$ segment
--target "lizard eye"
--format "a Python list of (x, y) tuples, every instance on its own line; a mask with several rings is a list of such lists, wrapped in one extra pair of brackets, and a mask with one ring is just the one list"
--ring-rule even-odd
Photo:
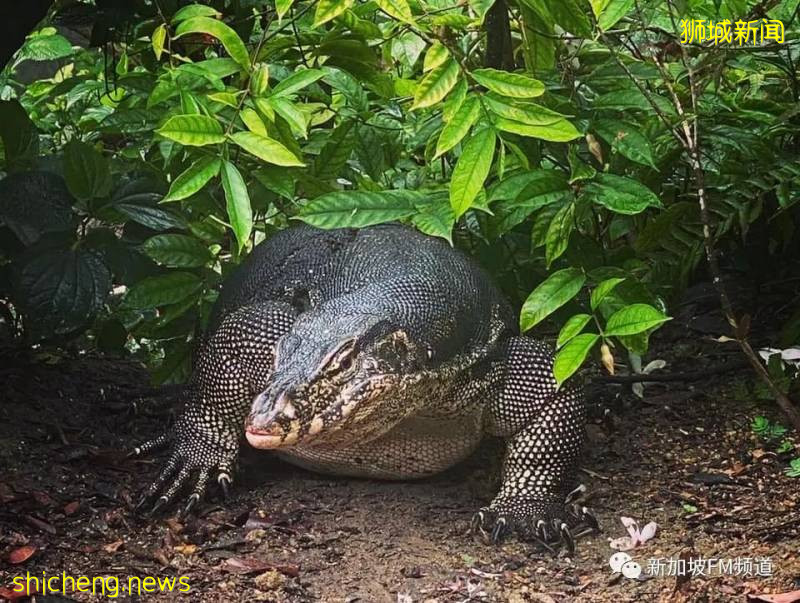
[(354, 339), (347, 341), (331, 354), (327, 364), (327, 369), (337, 372), (342, 372), (347, 373), (353, 368), (356, 351), (356, 343)]

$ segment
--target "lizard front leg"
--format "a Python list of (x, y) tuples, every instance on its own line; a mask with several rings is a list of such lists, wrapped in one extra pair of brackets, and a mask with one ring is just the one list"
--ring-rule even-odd
[(185, 485), (195, 480), (184, 513), (188, 512), (205, 493), (209, 481), (214, 476), (225, 492), (230, 484), (244, 429), (244, 422), (254, 396), (266, 383), (273, 365), (274, 347), (279, 338), (289, 331), (296, 317), (290, 305), (276, 302), (266, 302), (241, 308), (229, 314), (202, 347), (185, 396), (183, 409), (173, 427), (160, 436), (134, 448), (132, 454), (137, 457), (171, 444), (171, 452), (160, 474), (143, 495), (136, 509), (141, 509), (158, 496), (151, 513), (170, 502)]
[(569, 550), (575, 549), (571, 530), (582, 523), (598, 530), (597, 522), (587, 509), (568, 504), (570, 496), (575, 490), (577, 466), (584, 442), (585, 410), (581, 389), (570, 385), (557, 389), (552, 370), (552, 353), (546, 344), (521, 337), (514, 337), (506, 345), (501, 361), (496, 364), (490, 375), (490, 389), (495, 389), (489, 403), (489, 432), (509, 439), (504, 465), (501, 490), (488, 507), (481, 509), (473, 519), (474, 529), (485, 534), (495, 543), (514, 530), (523, 538), (537, 540), (549, 547), (552, 543), (564, 543)]

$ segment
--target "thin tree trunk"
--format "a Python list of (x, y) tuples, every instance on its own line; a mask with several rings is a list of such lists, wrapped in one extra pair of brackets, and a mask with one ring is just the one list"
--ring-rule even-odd
[(513, 54), (508, 6), (507, 8), (506, 0), (496, 0), (487, 13), (485, 19), (486, 32), (487, 36), (484, 63), (487, 67), (509, 71), (515, 69)]

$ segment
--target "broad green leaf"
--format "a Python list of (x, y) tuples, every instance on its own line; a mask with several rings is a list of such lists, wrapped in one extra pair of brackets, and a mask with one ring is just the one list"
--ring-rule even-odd
[(440, 237), (446, 239), (452, 246), (452, 231), (455, 220), (455, 216), (451, 207), (445, 202), (434, 202), (423, 206), (418, 207), (419, 212), (412, 217), (412, 223), (422, 232), (428, 235)]
[(592, 310), (596, 310), (605, 297), (619, 284), (626, 280), (625, 278), (616, 277), (614, 278), (607, 279), (599, 283), (596, 288), (592, 290), (590, 298), (590, 305)]
[(253, 173), (257, 180), (267, 189), (286, 199), (293, 199), (295, 190), (296, 177), (292, 170), (288, 170), (282, 167), (271, 165), (273, 166), (264, 166), (260, 168)]
[(153, 230), (183, 229), (187, 227), (186, 222), (180, 215), (154, 205), (160, 196), (154, 193), (133, 193), (115, 199), (109, 207), (115, 209), (132, 221)]
[(24, 45), (19, 51), (17, 57), (17, 61), (25, 59), (36, 61), (42, 61), (59, 59), (71, 55), (73, 51), (71, 42), (63, 36), (56, 33), (53, 28), (46, 28), (30, 35), (26, 40)]
[(671, 319), (648, 304), (637, 303), (623, 308), (614, 313), (608, 320), (603, 334), (608, 337), (613, 336), (628, 336), (642, 333)]
[(19, 101), (15, 99), (7, 101), (0, 100), (0, 141), (2, 141), (2, 157), (6, 165), (19, 162), (24, 163), (38, 156), (39, 150), (39, 134), (36, 127)]
[(580, 333), (592, 319), (592, 315), (581, 313), (583, 314), (576, 314), (569, 319), (560, 330), (556, 346), (557, 344), (558, 349)]
[(408, 0), (376, 0), (376, 4), (384, 11), (393, 17), (401, 21), (411, 25), (416, 25), (412, 15), (411, 9), (407, 1)]
[(227, 52), (236, 62), (246, 69), (250, 67), (250, 57), (247, 48), (235, 30), (218, 20), (203, 16), (190, 18), (180, 23), (176, 30), (176, 37), (191, 33), (203, 33), (208, 34), (219, 39)]
[(163, 198), (161, 202), (168, 202), (182, 200), (194, 194), (203, 188), (208, 181), (218, 174), (221, 162), (217, 157), (202, 157), (196, 161), (173, 181), (167, 195)]
[(283, 16), (290, 10), (294, 0), (275, 0), (276, 11), (278, 15), (279, 21), (282, 20)]
[(464, 144), (462, 152), (454, 168), (450, 184), (450, 204), (457, 218), (464, 214), (470, 207), (480, 191), (489, 173), (494, 155), (496, 143), (496, 137), (493, 129), (486, 128), (474, 135)]
[(295, 135), (303, 138), (307, 138), (307, 125), (305, 116), (295, 105), (295, 104), (284, 98), (276, 97), (267, 98), (267, 103), (257, 103), (257, 107), (261, 108), (262, 104), (267, 104), (273, 108), (275, 112), (286, 120)]
[(523, 75), (490, 68), (473, 70), (470, 75), (479, 83), (488, 89), (501, 95), (516, 98), (532, 98), (540, 96), (544, 93), (545, 88), (543, 83), (530, 77)]
[(315, 12), (314, 21), (312, 27), (316, 28), (341, 14), (352, 5), (353, 0), (318, 0)]
[(458, 63), (454, 59), (450, 58), (443, 63), (426, 74), (418, 84), (411, 110), (427, 107), (431, 106), (441, 101), (453, 87), (458, 79), (460, 71)]
[(197, 17), (205, 17), (218, 18), (222, 16), (220, 12), (212, 7), (200, 4), (192, 4), (181, 8), (172, 17), (171, 22), (175, 24), (185, 20)]
[(506, 119), (532, 125), (550, 125), (555, 124), (566, 119), (566, 116), (531, 102), (524, 102), (514, 101), (497, 96), (493, 94), (489, 94), (484, 97), (484, 101), (486, 105), (493, 114)]
[(275, 86), (270, 95), (273, 97), (283, 97), (288, 96), (317, 81), (327, 75), (324, 71), (317, 69), (303, 69), (290, 75)]
[(650, 189), (635, 180), (607, 173), (597, 175), (595, 180), (586, 186), (585, 193), (591, 201), (605, 207), (616, 213), (632, 215), (640, 213), (649, 207), (662, 208), (660, 200)]
[(585, 360), (589, 352), (599, 339), (599, 335), (595, 334), (587, 333), (578, 335), (573, 338), (556, 353), (553, 368), (554, 377), (559, 385), (565, 381), (577, 371)]
[(68, 247), (52, 249), (35, 247), (28, 250), (26, 254), (14, 262), (13, 287), (15, 295), (15, 310), (20, 311), (26, 318), (26, 335), (33, 340), (72, 333), (86, 327), (103, 308), (112, 285), (111, 272), (99, 254), (81, 247), (74, 249)]
[(228, 92), (220, 92), (207, 95), (210, 100), (226, 105), (235, 109), (238, 105), (238, 100), (236, 95), (232, 93)]
[(283, 166), (296, 166), (301, 167), (306, 165), (282, 144), (275, 140), (252, 132), (237, 132), (230, 137), (238, 146), (266, 162)]
[(195, 238), (190, 236), (178, 234), (161, 234), (150, 238), (142, 244), (142, 248), (146, 255), (158, 263), (170, 267), (183, 267), (187, 268), (203, 266), (213, 258), (207, 246)]
[(463, 102), (461, 106), (452, 117), (445, 125), (438, 139), (434, 158), (438, 157), (458, 144), (468, 132), (477, 119), (480, 113), (480, 102), (477, 97), (471, 96)]
[(248, 129), (252, 132), (259, 135), (264, 136), (268, 135), (266, 127), (261, 118), (256, 111), (248, 107), (244, 107), (238, 115)]
[(486, 14), (492, 6), (496, 0), (468, 0), (469, 4), (478, 16), (479, 22), (483, 22)]
[(570, 122), (565, 119), (546, 125), (533, 125), (506, 119), (501, 117), (496, 117), (494, 123), (495, 127), (507, 132), (554, 142), (567, 142), (578, 138), (582, 135)]
[[(547, 2), (547, 6), (556, 24), (560, 26), (565, 30), (569, 32), (585, 38), (591, 37), (592, 33), (591, 22), (583, 5), (582, 0), (559, 0)], [(530, 4), (532, 0), (525, 0)]]
[(601, 30), (607, 30), (612, 27), (634, 7), (635, 0), (590, 0), (591, 5), (599, 26)]
[(359, 191), (338, 191), (322, 195), (305, 204), (295, 218), (317, 227), (327, 229), (349, 227), (361, 228), (372, 225), (406, 218), (416, 213), (415, 203), (422, 203), (426, 196), (414, 191), (398, 190), (377, 192)]
[(566, 251), (570, 237), (574, 229), (574, 223), (575, 203), (567, 203), (560, 209), (553, 218), (545, 235), (546, 265), (549, 269), (551, 264)]
[(450, 55), (448, 49), (437, 39), (429, 48), (425, 56), (423, 67), (423, 72), (427, 72), (441, 65), (448, 59)]
[(457, 82), (454, 86), (443, 104), (442, 111), (442, 116), (445, 122), (449, 121), (462, 104), (466, 98), (468, 90), (468, 85), (466, 79), (460, 75)]
[(69, 190), (75, 198), (85, 201), (106, 196), (112, 191), (112, 177), (108, 160), (92, 145), (78, 140), (73, 140), (67, 144), (64, 150), (64, 174)]
[(356, 144), (355, 120), (350, 119), (342, 122), (332, 131), (329, 138), (321, 150), (314, 163), (314, 174), (319, 178), (325, 180), (337, 178), (351, 156)]
[(630, 160), (640, 164), (655, 168), (650, 142), (637, 127), (631, 124), (616, 120), (601, 119), (595, 122), (594, 128), (597, 133), (611, 145), (612, 149)]
[(222, 182), (226, 200), (226, 207), (231, 226), (237, 239), (239, 250), (243, 249), (250, 237), (252, 231), (253, 219), (250, 198), (244, 180), (235, 165), (229, 161), (222, 161)]
[(193, 295), (202, 288), (203, 283), (199, 276), (189, 272), (173, 271), (163, 275), (145, 278), (132, 286), (128, 291), (123, 301), (124, 308), (143, 310), (156, 308), (180, 302)]
[(160, 24), (154, 31), (151, 37), (151, 41), (156, 60), (160, 60), (163, 52), (167, 33), (165, 24)]
[(156, 131), (160, 135), (184, 145), (191, 146), (201, 146), (224, 142), (225, 138), (221, 124), (214, 118), (203, 115), (179, 115), (169, 118), (165, 124)]
[(529, 330), (548, 316), (575, 297), (585, 282), (586, 276), (579, 268), (566, 268), (553, 273), (529, 295), (522, 308), (520, 318), (520, 327), (523, 332)]

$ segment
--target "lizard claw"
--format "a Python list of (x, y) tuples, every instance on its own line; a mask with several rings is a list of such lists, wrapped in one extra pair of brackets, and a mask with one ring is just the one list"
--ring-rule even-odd
[(223, 472), (218, 475), (217, 480), (222, 490), (224, 500), (228, 499), (230, 495), (229, 488), (231, 481), (230, 477), (227, 473)]

